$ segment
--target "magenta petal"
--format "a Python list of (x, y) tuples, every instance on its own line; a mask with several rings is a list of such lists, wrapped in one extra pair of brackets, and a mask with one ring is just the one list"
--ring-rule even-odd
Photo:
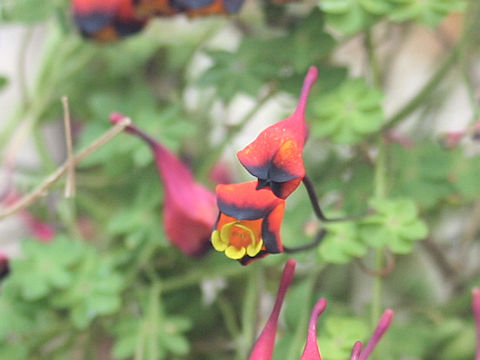
[(275, 303), (271, 314), (265, 326), (255, 344), (249, 356), (249, 360), (270, 360), (272, 357), (276, 334), (279, 315), (284, 299), (287, 290), (293, 278), (296, 264), (296, 260), (290, 259), (287, 262), (284, 268)]
[(351, 356), (350, 360), (358, 360), (360, 356), (362, 349), (362, 342), (358, 341), (356, 341), (352, 349)]
[(392, 309), (387, 309), (383, 313), (373, 334), (366, 346), (363, 350), (357, 360), (366, 360), (373, 351), (375, 347), (388, 329), (393, 319), (394, 313)]
[(474, 316), (477, 335), (476, 333), (477, 349), (475, 360), (480, 360), (480, 289), (475, 287), (472, 291), (472, 305)]
[[(163, 222), (166, 234), (170, 242), (187, 255), (196, 256), (203, 254), (210, 246), (210, 235), (218, 214), (215, 194), (195, 181), (193, 174), (185, 164), (156, 140), (133, 125), (125, 127), (125, 131), (138, 136), (149, 145), (153, 153), (159, 174), (162, 180), (165, 189), (164, 202), (164, 213)], [(109, 120), (116, 125), (126, 116), (118, 113), (112, 113)]]
[(9, 260), (8, 256), (4, 253), (0, 251), (0, 280), (7, 276), (9, 273)]
[(39, 239), (42, 242), (50, 242), (53, 238), (55, 236), (56, 232), (55, 228), (51, 225), (45, 222), (40, 221), (32, 215), (27, 211), (21, 212), (21, 214), (35, 238)]
[(325, 298), (320, 298), (315, 305), (312, 311), (309, 323), (308, 334), (306, 344), (302, 355), (300, 360), (322, 360), (319, 350), (317, 341), (317, 337), (316, 324), (319, 317), (323, 312), (327, 306), (327, 302)]

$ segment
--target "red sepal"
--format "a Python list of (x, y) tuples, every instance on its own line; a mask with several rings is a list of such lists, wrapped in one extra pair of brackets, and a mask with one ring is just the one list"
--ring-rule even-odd
[(256, 190), (256, 180), (244, 183), (224, 185), (217, 185), (216, 190), (218, 207), (220, 211), (220, 215), (215, 225), (215, 229), (219, 230), (227, 223), (233, 220), (259, 220), (261, 228), (261, 237), (265, 245), (260, 252), (253, 257), (247, 255), (239, 260), (241, 264), (245, 265), (256, 259), (261, 258), (272, 253), (280, 253), (284, 251), (280, 233), (280, 229), (283, 218), (285, 204), (285, 200), (278, 198), (268, 189)]
[(305, 175), (305, 171), (302, 156), (303, 149), (308, 133), (308, 129), (304, 118), (307, 99), (311, 88), (318, 76), (318, 70), (314, 67), (310, 67), (304, 82), (298, 105), (293, 115), (275, 124), (268, 127), (258, 135), (256, 139), (242, 150), (237, 153), (237, 157), (244, 167), (254, 176), (258, 178), (258, 188), (270, 187), (275, 195), (283, 199), (287, 197), (296, 189)]

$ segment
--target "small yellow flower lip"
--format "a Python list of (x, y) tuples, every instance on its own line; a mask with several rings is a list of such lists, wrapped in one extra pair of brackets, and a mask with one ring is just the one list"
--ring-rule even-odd
[(214, 230), (212, 233), (211, 237), (211, 241), (214, 248), (216, 250), (221, 252), (226, 250), (225, 249), (228, 247), (228, 244), (224, 242), (223, 242), (218, 230)]
[(221, 252), (225, 252), (226, 256), (232, 259), (238, 260), (247, 255), (252, 257), (258, 254), (261, 250), (263, 246), (263, 240), (244, 222), (236, 220), (225, 224), (224, 224), (220, 230), (213, 230), (211, 237), (211, 241), (214, 249)]
[(226, 250), (225, 251), (225, 255), (230, 258), (233, 259), (237, 260), (240, 259), (245, 256), (246, 252), (245, 247), (238, 249), (234, 246), (228, 246)]

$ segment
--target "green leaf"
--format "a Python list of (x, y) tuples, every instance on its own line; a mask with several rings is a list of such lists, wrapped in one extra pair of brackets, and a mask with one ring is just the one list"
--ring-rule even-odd
[(453, 170), (453, 166), (461, 167), (460, 163), (465, 160), (460, 157), (456, 160), (457, 156), (456, 152), (443, 150), (439, 145), (428, 141), (423, 141), (412, 148), (406, 149), (398, 145), (391, 146), (389, 156), (389, 163), (392, 169), (391, 173), (392, 193), (395, 196), (403, 196), (415, 199), (416, 203), (423, 207), (428, 209), (433, 207), (452, 193), (454, 188), (448, 179), (456, 178)]
[(113, 355), (119, 359), (124, 359), (134, 355), (138, 346), (142, 346), (145, 356), (153, 356), (151, 352), (155, 351), (159, 359), (164, 359), (168, 353), (178, 355), (186, 355), (189, 350), (189, 344), (183, 333), (191, 328), (191, 322), (186, 318), (174, 316), (167, 316), (164, 312), (158, 296), (145, 295), (140, 303), (141, 311), (141, 315), (135, 314), (130, 314), (124, 315), (118, 320), (116, 325), (113, 329), (113, 333), (115, 337), (115, 343), (113, 349)]
[(414, 202), (410, 199), (384, 199), (380, 200), (372, 200), (370, 203), (376, 213), (360, 221), (360, 237), (371, 246), (379, 248), (387, 245), (394, 253), (399, 253), (403, 254), (411, 251), (416, 240), (420, 240), (426, 237), (428, 233), (428, 229), (424, 222), (419, 219), (417, 210)]
[(28, 351), (27, 347), (22, 343), (21, 342), (13, 343), (10, 341), (6, 342), (0, 342), (0, 358), (3, 359), (11, 359), (20, 360), (27, 359)]
[[(198, 124), (188, 121), (180, 105), (167, 106), (162, 108), (155, 99), (152, 92), (146, 89), (140, 82), (136, 82), (126, 89), (96, 92), (90, 95), (88, 105), (95, 121), (88, 125), (82, 133), (78, 146), (80, 148), (84, 147), (111, 127), (108, 118), (111, 112), (115, 111), (120, 112), (132, 118), (136, 126), (155, 138), (170, 150), (174, 152), (178, 150), (185, 139), (196, 131)], [(149, 147), (140, 139), (126, 133), (121, 135), (88, 157), (80, 166), (85, 167), (95, 165), (105, 165), (110, 173), (117, 176), (131, 171), (132, 162), (139, 167), (151, 164), (153, 160), (153, 156)]]
[(392, 5), (392, 9), (389, 13), (389, 17), (394, 21), (400, 22), (411, 21), (416, 21), (424, 25), (431, 27), (437, 26), (442, 19), (452, 12), (459, 12), (465, 10), (467, 2), (464, 0), (388, 0)]
[(345, 316), (328, 316), (325, 320), (323, 328), (319, 331), (320, 335), (318, 338), (319, 348), (321, 349), (321, 353), (325, 358), (333, 360), (343, 360), (349, 357), (353, 344), (360, 339), (364, 339), (368, 333), (368, 327), (362, 320)]
[(478, 186), (478, 181), (477, 177), (480, 172), (480, 156), (468, 157), (463, 154), (463, 151), (458, 151), (456, 155), (457, 160), (453, 162), (452, 166), (447, 177), (448, 181), (459, 194), (467, 201), (474, 201), (480, 194), (480, 186)]
[(330, 94), (322, 96), (314, 100), (311, 107), (315, 121), (312, 126), (312, 132), (315, 136), (322, 137), (327, 137), (336, 143), (343, 144), (354, 144), (360, 142), (368, 135), (380, 129), (384, 121), (384, 117), (382, 107), (383, 94), (379, 91), (369, 87), (363, 79), (354, 79), (344, 83), (341, 87), (334, 92)]
[(34, 308), (29, 304), (24, 301), (18, 293), (15, 281), (12, 276), (9, 276), (7, 280), (2, 285), (2, 290), (0, 293), (0, 316), (2, 320), (0, 323), (0, 340), (3, 340), (13, 333), (22, 332), (31, 328), (32, 323), (32, 319), (34, 316)]
[(82, 247), (78, 241), (72, 240), (62, 236), (58, 236), (51, 242), (46, 244), (33, 240), (27, 240), (22, 243), (22, 247), (24, 254), (24, 258), (11, 260), (12, 274), (13, 281), (20, 287), (22, 294), (26, 299), (33, 300), (39, 299), (47, 295), (51, 290), (65, 288), (71, 284), (72, 278), (72, 267), (79, 259), (82, 255)]
[(275, 76), (276, 72), (276, 68), (269, 63), (258, 61), (258, 54), (261, 50), (263, 46), (268, 45), (266, 40), (248, 38), (244, 38), (239, 48), (236, 52), (231, 52), (220, 50), (211, 50), (206, 53), (213, 60), (214, 64), (201, 75), (197, 82), (200, 87), (213, 86), (216, 88), (218, 96), (226, 102), (230, 102), (237, 93), (244, 93), (253, 97), (257, 97), (260, 89), (268, 80)]
[(390, 4), (385, 0), (319, 0), (319, 8), (327, 14), (327, 23), (347, 35), (351, 35), (374, 24), (378, 20), (380, 15), (386, 14), (390, 9)]
[(4, 5), (0, 5), (0, 19), (11, 22), (34, 23), (46, 20), (53, 15), (55, 11), (67, 8), (68, 2), (61, 0), (51, 1), (53, 0), (15, 0), (17, 1), (8, 2)]
[(288, 40), (290, 43), (291, 54), (293, 62), (293, 67), (296, 72), (302, 75), (307, 72), (309, 67), (313, 64), (317, 64), (321, 59), (329, 55), (333, 50), (335, 45), (335, 41), (332, 36), (323, 30), (324, 23), (322, 14), (318, 11), (315, 10), (310, 13), (308, 17), (299, 23), (299, 25), (292, 33)]
[(340, 264), (348, 263), (355, 257), (360, 257), (366, 254), (367, 250), (367, 246), (359, 237), (358, 230), (356, 224), (352, 222), (345, 222), (347, 223), (329, 224), (326, 226), (327, 234), (318, 248), (319, 254), (322, 259), (328, 262)]
[(73, 275), (73, 280), (71, 286), (59, 291), (51, 300), (52, 304), (57, 308), (70, 310), (70, 317), (74, 325), (78, 328), (83, 329), (96, 317), (102, 315), (111, 314), (115, 312), (120, 308), (121, 302), (120, 293), (124, 286), (124, 280), (120, 274), (114, 270), (111, 262), (103, 258), (92, 248), (88, 248), (85, 253), (80, 264)]
[(6, 76), (0, 75), (0, 91), (4, 90), (8, 85), (9, 84), (9, 80)]

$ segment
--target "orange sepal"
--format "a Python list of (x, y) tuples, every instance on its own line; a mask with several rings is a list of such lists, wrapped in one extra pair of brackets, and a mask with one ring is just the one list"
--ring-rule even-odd
[(307, 125), (304, 118), (307, 99), (311, 88), (316, 80), (319, 71), (311, 66), (305, 78), (297, 108), (291, 116), (275, 124), (268, 127), (260, 133), (254, 141), (236, 154), (242, 164), (250, 173), (258, 178), (258, 188), (270, 187), (275, 195), (284, 199), (294, 191), (305, 175), (305, 171), (302, 156), (303, 149), (308, 133)]

